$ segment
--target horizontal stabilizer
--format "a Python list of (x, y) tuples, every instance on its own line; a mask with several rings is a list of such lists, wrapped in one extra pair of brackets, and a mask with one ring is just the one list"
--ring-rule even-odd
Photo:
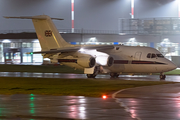
[[(22, 19), (32, 19), (45, 20), (49, 18), (43, 15), (39, 15), (41, 16), (23, 16), (17, 17), (5, 16), (3, 17), (9, 19), (9, 18)], [(52, 18), (50, 19), (57, 20), (63, 20), (65, 19), (57, 18)]]

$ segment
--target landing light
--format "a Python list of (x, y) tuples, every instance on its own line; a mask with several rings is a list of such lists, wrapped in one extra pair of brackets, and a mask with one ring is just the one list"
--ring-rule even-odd
[(86, 51), (82, 48), (78, 51), (82, 52)]

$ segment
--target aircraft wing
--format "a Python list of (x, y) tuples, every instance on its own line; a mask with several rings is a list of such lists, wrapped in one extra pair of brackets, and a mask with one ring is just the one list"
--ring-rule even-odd
[[(62, 52), (60, 53), (65, 52), (72, 52), (77, 51), (81, 49), (88, 49), (89, 50), (96, 49), (97, 51), (100, 50), (113, 49), (114, 47), (114, 45), (96, 45), (94, 46), (82, 46), (70, 47), (66, 47), (57, 49), (53, 49), (48, 51), (44, 51), (32, 52), (30, 52), (34, 54), (49, 53), (57, 53)], [(29, 52), (28, 54), (30, 54)]]

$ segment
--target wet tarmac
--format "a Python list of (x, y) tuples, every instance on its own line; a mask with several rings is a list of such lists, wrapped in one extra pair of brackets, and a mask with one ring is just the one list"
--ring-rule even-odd
[[(87, 74), (70, 74), (54, 73), (37, 73), (21, 72), (0, 72), (0, 76), (5, 77), (29, 77), (46, 78), (66, 78), (71, 79), (78, 78), (82, 79), (83, 78), (88, 79), (86, 75)], [(133, 75), (135, 76), (127, 75), (121, 75), (117, 78), (111, 78), (110, 75), (104, 74), (99, 74), (101, 75), (97, 75), (96, 78), (101, 79), (116, 79), (123, 80), (121, 79), (128, 80), (134, 80), (151, 81), (160, 81), (159, 76), (160, 75)], [(165, 81), (167, 81), (180, 82), (180, 76), (178, 75), (166, 75), (166, 77)]]
[(116, 98), (116, 102), (119, 103), (120, 106), (123, 107), (126, 112), (133, 118), (140, 120), (180, 120), (180, 83), (175, 83), (177, 84), (173, 84), (161, 85), (151, 86), (135, 88), (128, 89), (117, 92), (115, 96)]
[(79, 119), (100, 120), (134, 120), (129, 115), (123, 108), (119, 107), (117, 103), (115, 103), (114, 99), (110, 98), (103, 100), (105, 99), (99, 98), (95, 98), (79, 96), (58, 96), (36, 95), (24, 95), (18, 94), (16, 95), (0, 95), (0, 120), (13, 119), (22, 120), (20, 119), (27, 120), (44, 120), (69, 119)]
[[(26, 95), (22, 94), (8, 95), (0, 95), (0, 120), (12, 119), (21, 120), (49, 120), (62, 119), (66, 120), (71, 119), (77, 119), (100, 120), (155, 120), (180, 120), (180, 83), (175, 83), (177, 84), (173, 84), (150, 86), (142, 87), (123, 90), (117, 92), (112, 95), (112, 98), (110, 97), (106, 99), (80, 96), (58, 96), (36, 95), (32, 94)], [(35, 73), (5, 72), (1, 72), (0, 76), (9, 77), (35, 77), (58, 78), (86, 78), (86, 75), (80, 74), (70, 74), (48, 73)], [(123, 75), (116, 79), (151, 81), (158, 81), (160, 80), (158, 75), (151, 75), (153, 76), (145, 75), (130, 76), (128, 75)], [(180, 76), (168, 75), (166, 81), (171, 81), (180, 82)], [(98, 75), (97, 78), (104, 79), (108, 79), (110, 80), (113, 79), (108, 76), (110, 75)]]

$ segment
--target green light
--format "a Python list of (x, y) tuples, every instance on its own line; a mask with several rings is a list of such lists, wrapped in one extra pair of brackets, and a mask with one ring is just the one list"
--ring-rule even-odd
[(30, 115), (31, 113), (34, 117), (35, 111), (35, 107), (34, 109), (35, 105), (34, 103), (35, 97), (35, 95), (34, 94), (30, 94), (30, 102), (29, 106), (30, 110), (29, 108)]
[(34, 99), (34, 97), (33, 97), (30, 98), (32, 102)]
[(35, 107), (34, 103), (30, 103), (30, 107), (33, 108)]
[(30, 52), (31, 55), (33, 55), (33, 52)]
[(30, 111), (31, 114), (34, 114), (35, 112), (34, 108), (31, 108)]

